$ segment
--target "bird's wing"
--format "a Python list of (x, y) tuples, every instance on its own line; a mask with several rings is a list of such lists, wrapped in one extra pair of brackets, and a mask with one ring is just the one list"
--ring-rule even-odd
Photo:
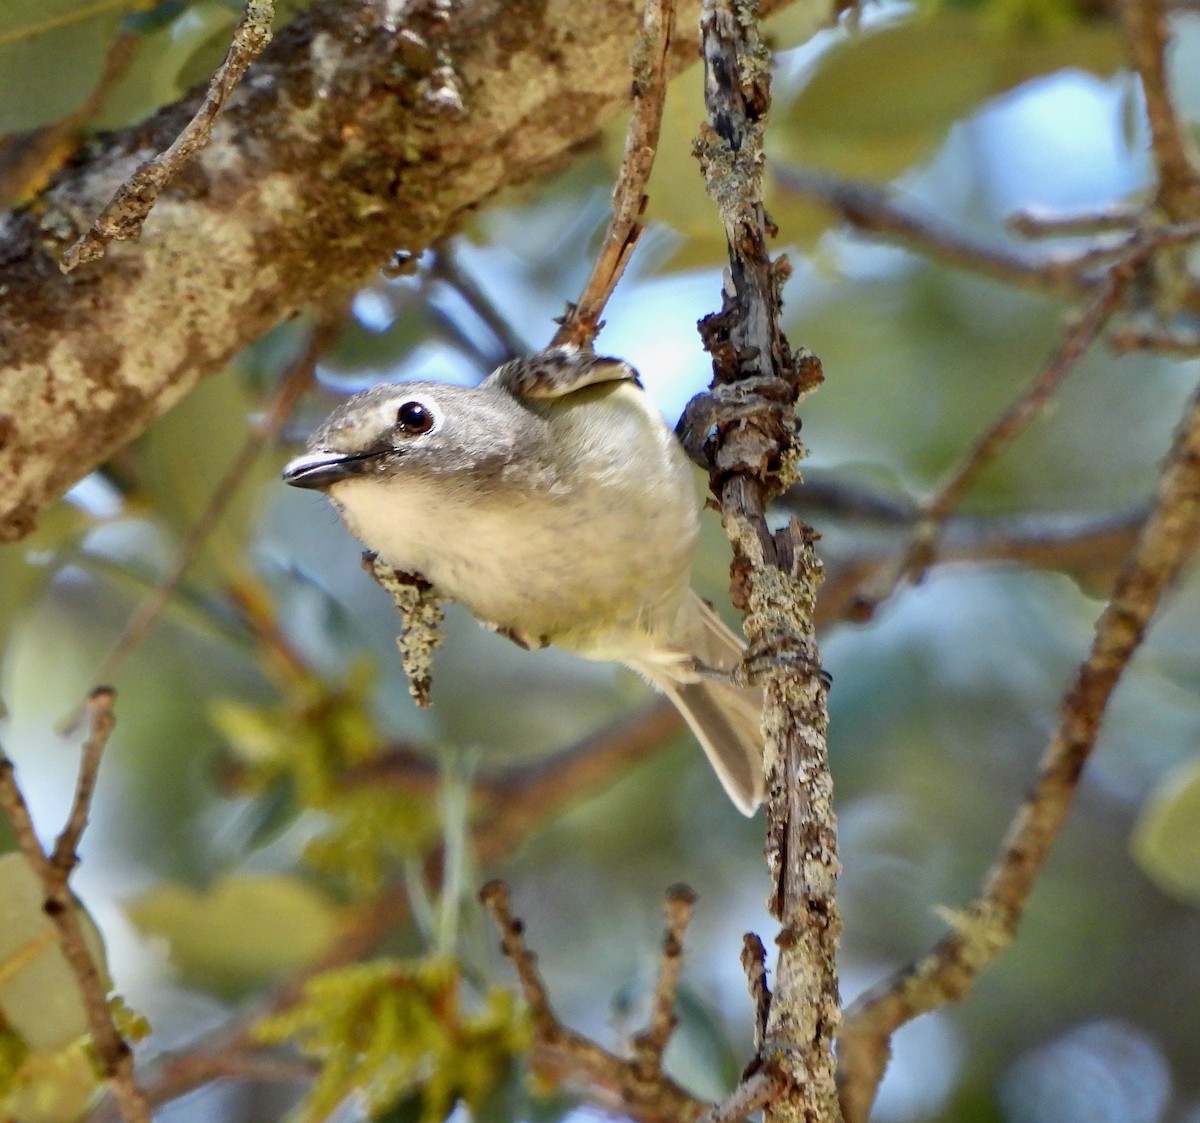
[(503, 388), (517, 398), (546, 399), (562, 397), (588, 386), (609, 382), (628, 381), (640, 385), (636, 371), (622, 360), (596, 355), (589, 351), (571, 347), (555, 347), (506, 363), (490, 375), (484, 385)]

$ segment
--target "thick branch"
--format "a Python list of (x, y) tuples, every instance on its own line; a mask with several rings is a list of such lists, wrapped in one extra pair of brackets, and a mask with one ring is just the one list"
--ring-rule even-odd
[(829, 1123), (837, 1118), (832, 1043), (840, 1018), (836, 960), (841, 921), (835, 891), (839, 865), (826, 741), (827, 709), (812, 619), (821, 572), (809, 531), (797, 522), (773, 534), (765, 521), (766, 503), (789, 479), (802, 453), (793, 407), (801, 395), (821, 382), (820, 365), (807, 351), (793, 352), (780, 327), (781, 289), (789, 271), (786, 260), (771, 261), (766, 240), (774, 232), (761, 204), (762, 126), (770, 100), (767, 59), (758, 37), (754, 3), (705, 0), (703, 19), (707, 122), (696, 144), (708, 191), (717, 205), (728, 243), (729, 269), (721, 312), (704, 318), (699, 328), (713, 359), (713, 390), (690, 403), (680, 426), (686, 446), (703, 454), (732, 546), (735, 601), (746, 611), (744, 629), (751, 648), (745, 670), (763, 685), (767, 824), (766, 854), (772, 882), (768, 906), (780, 925), (775, 986), (758, 1060), (784, 1091), (763, 1110), (766, 1123)]
[[(359, 283), (398, 248), (415, 254), (457, 228), (502, 187), (528, 181), (561, 164), (629, 101), (627, 55), (636, 35), (637, 8), (624, 0), (549, 7), (534, 0), (460, 0), (399, 5), (389, 0), (324, 0), (283, 31), (231, 95), (208, 144), (161, 194), (137, 244), (113, 244), (105, 260), (63, 277), (57, 257), (92, 222), (120, 184), (172, 142), (200, 104), (197, 96), (111, 138), (94, 158), (70, 170), (29, 208), (0, 219), (0, 540), (16, 539), (33, 527), (38, 510), (127, 441), (244, 345), (323, 295)], [(698, 0), (681, 0), (670, 73), (695, 60)]]

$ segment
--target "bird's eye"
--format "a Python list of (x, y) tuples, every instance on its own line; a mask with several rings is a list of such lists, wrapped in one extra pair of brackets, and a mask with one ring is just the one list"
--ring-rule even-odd
[(406, 433), (412, 435), (420, 435), (428, 432), (434, 427), (435, 417), (432, 411), (419, 401), (407, 401), (400, 406), (397, 413), (397, 423), (399, 428)]

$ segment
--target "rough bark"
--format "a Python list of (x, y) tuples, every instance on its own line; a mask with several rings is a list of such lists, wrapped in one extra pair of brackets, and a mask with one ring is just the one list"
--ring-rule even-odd
[[(528, 181), (557, 166), (629, 102), (629, 50), (635, 39), (640, 5), (634, 0), (326, 0), (283, 31), (231, 98), (210, 143), (159, 198), (139, 242), (113, 244), (104, 260), (63, 276), (57, 258), (137, 167), (168, 144), (195, 110), (200, 93), (109, 139), (21, 211), (0, 217), (0, 541), (19, 538), (33, 527), (38, 510), (135, 435), (242, 347), (321, 296), (362, 282), (397, 249), (416, 253), (457, 228), (502, 187)], [(679, 0), (672, 73), (697, 59), (697, 0)]]

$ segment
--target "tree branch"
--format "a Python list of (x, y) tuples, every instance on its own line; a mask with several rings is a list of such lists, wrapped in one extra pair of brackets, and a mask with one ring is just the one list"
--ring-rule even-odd
[(873, 234), (945, 265), (962, 269), (1017, 286), (1075, 298), (1089, 294), (1096, 282), (1087, 272), (1096, 262), (1096, 255), (1089, 251), (1049, 253), (1036, 256), (969, 235), (932, 215), (921, 213), (894, 189), (857, 181), (849, 181), (815, 169), (784, 165), (773, 170), (775, 178), (782, 189), (812, 199), (835, 211), (856, 230)]
[(135, 1081), (131, 1049), (115, 1025), (108, 1004), (108, 986), (88, 946), (78, 906), (69, 889), (69, 878), (78, 862), (76, 848), (86, 825), (102, 753), (116, 724), (112, 710), (114, 695), (109, 688), (99, 688), (88, 698), (89, 730), (82, 752), (74, 799), (66, 822), (50, 855), (40, 844), (27, 804), (16, 780), (13, 764), (0, 748), (0, 805), (11, 826), (18, 845), (40, 882), (45, 895), (44, 910), (57, 930), (59, 945), (79, 987), (92, 1044), (101, 1069), (127, 1123), (150, 1123), (146, 1099)]
[(646, 188), (657, 151), (666, 91), (666, 65), (675, 19), (674, 0), (646, 0), (640, 34), (631, 58), (633, 105), (620, 171), (612, 196), (612, 214), (601, 249), (579, 300), (570, 305), (550, 346), (570, 344), (590, 346), (602, 324), (599, 317), (630, 260), (643, 229), (640, 219), (647, 204)]
[(103, 257), (110, 241), (137, 239), (159, 194), (188, 160), (210, 140), (214, 123), (229, 95), (249, 66), (263, 52), (270, 40), (274, 9), (273, 0), (245, 0), (246, 5), (225, 58), (211, 78), (204, 99), (196, 113), (167, 148), (138, 169), (129, 180), (121, 185), (112, 199), (86, 231), (62, 254), (61, 267), (65, 273)]
[(759, 40), (754, 3), (705, 0), (702, 18), (708, 120), (694, 146), (729, 242), (729, 268), (721, 312), (704, 318), (699, 328), (713, 359), (713, 388), (690, 403), (679, 426), (685, 444), (707, 468), (733, 550), (734, 600), (746, 613), (744, 628), (750, 647), (745, 670), (763, 685), (767, 816), (766, 853), (773, 885), (767, 905), (780, 923), (776, 977), (759, 1063), (782, 1089), (764, 1108), (765, 1123), (823, 1123), (837, 1119), (832, 1043), (840, 1018), (836, 960), (841, 923), (835, 889), (839, 863), (826, 740), (826, 684), (820, 669), (812, 616), (822, 571), (812, 548), (812, 533), (797, 522), (773, 534), (764, 519), (767, 501), (789, 483), (802, 452), (794, 410), (798, 398), (821, 382), (820, 365), (807, 351), (794, 354), (780, 327), (781, 288), (790, 270), (785, 260), (771, 262), (766, 241), (774, 232), (761, 203), (763, 121), (770, 102), (768, 57)]
[[(503, 952), (516, 969), (534, 1025), (533, 1067), (541, 1073), (563, 1083), (585, 1083), (590, 1094), (601, 1103), (644, 1123), (688, 1123), (703, 1113), (706, 1106), (662, 1074), (658, 1064), (645, 1065), (646, 1055), (628, 1061), (607, 1051), (598, 1044), (563, 1025), (551, 1007), (547, 989), (537, 969), (536, 958), (525, 943), (523, 922), (513, 915), (506, 885), (492, 880), (480, 892), (480, 898), (501, 931)], [(657, 1008), (655, 1020), (643, 1038), (652, 1050), (660, 1053), (659, 1038), (664, 1047), (674, 1020), (664, 1028), (660, 1023)], [(692, 904), (690, 899), (672, 918), (671, 930), (680, 935)], [(673, 999), (673, 968), (665, 966), (660, 977), (660, 990), (670, 984)], [(683, 895), (673, 890), (671, 899), (678, 911)]]
[[(355, 286), (399, 248), (415, 254), (452, 232), (501, 188), (529, 181), (566, 162), (629, 99), (627, 56), (637, 17), (626, 0), (606, 0), (550, 9), (531, 0), (462, 0), (449, 9), (431, 0), (400, 6), (387, 0), (323, 0), (282, 31), (230, 96), (207, 145), (160, 195), (138, 243), (111, 244), (104, 261), (63, 277), (56, 256), (88, 226), (118, 186), (173, 141), (200, 104), (196, 96), (110, 138), (97, 156), (68, 170), (27, 209), (0, 218), (0, 267), (5, 287), (0, 319), (0, 541), (19, 538), (33, 527), (38, 510), (136, 435), (201, 379), (274, 325), (330, 293)], [(674, 75), (695, 58), (698, 0), (679, 0), (680, 33), (667, 62)]]
[(1181, 125), (1170, 95), (1166, 64), (1166, 54), (1169, 37), (1165, 11), (1159, 0), (1122, 0), (1121, 13), (1130, 61), (1141, 79), (1151, 136), (1151, 151), (1158, 175), (1156, 202), (1172, 221), (1183, 222), (1200, 218), (1200, 177), (1197, 172), (1196, 155), (1190, 136)]
[(1200, 541), (1200, 390), (1194, 396), (1175, 439), (1159, 483), (1155, 503), (1143, 527), (1135, 550), (1121, 570), (1111, 599), (1097, 623), (1093, 646), (1064, 701), (1059, 729), (1045, 751), (1032, 794), (1014, 818), (996, 864), (989, 873), (980, 896), (955, 917), (953, 928), (925, 958), (863, 995), (849, 1011), (838, 1041), (840, 1091), (846, 1123), (865, 1123), (890, 1054), (889, 1040), (897, 1028), (920, 1014), (966, 996), (979, 972), (996, 959), (1012, 940), (1036, 880), (1067, 815), (1081, 772), (1092, 750), (1112, 692), (1136, 650), (1157, 607)]
[(919, 582), (936, 554), (942, 526), (955, 507), (997, 455), (1031, 424), (1117, 311), (1127, 291), (1158, 245), (1153, 237), (1136, 236), (1128, 249), (1109, 269), (1087, 307), (1070, 323), (1053, 355), (1023, 393), (992, 423), (936, 492), (923, 505), (923, 517), (910, 548), (897, 574)]

